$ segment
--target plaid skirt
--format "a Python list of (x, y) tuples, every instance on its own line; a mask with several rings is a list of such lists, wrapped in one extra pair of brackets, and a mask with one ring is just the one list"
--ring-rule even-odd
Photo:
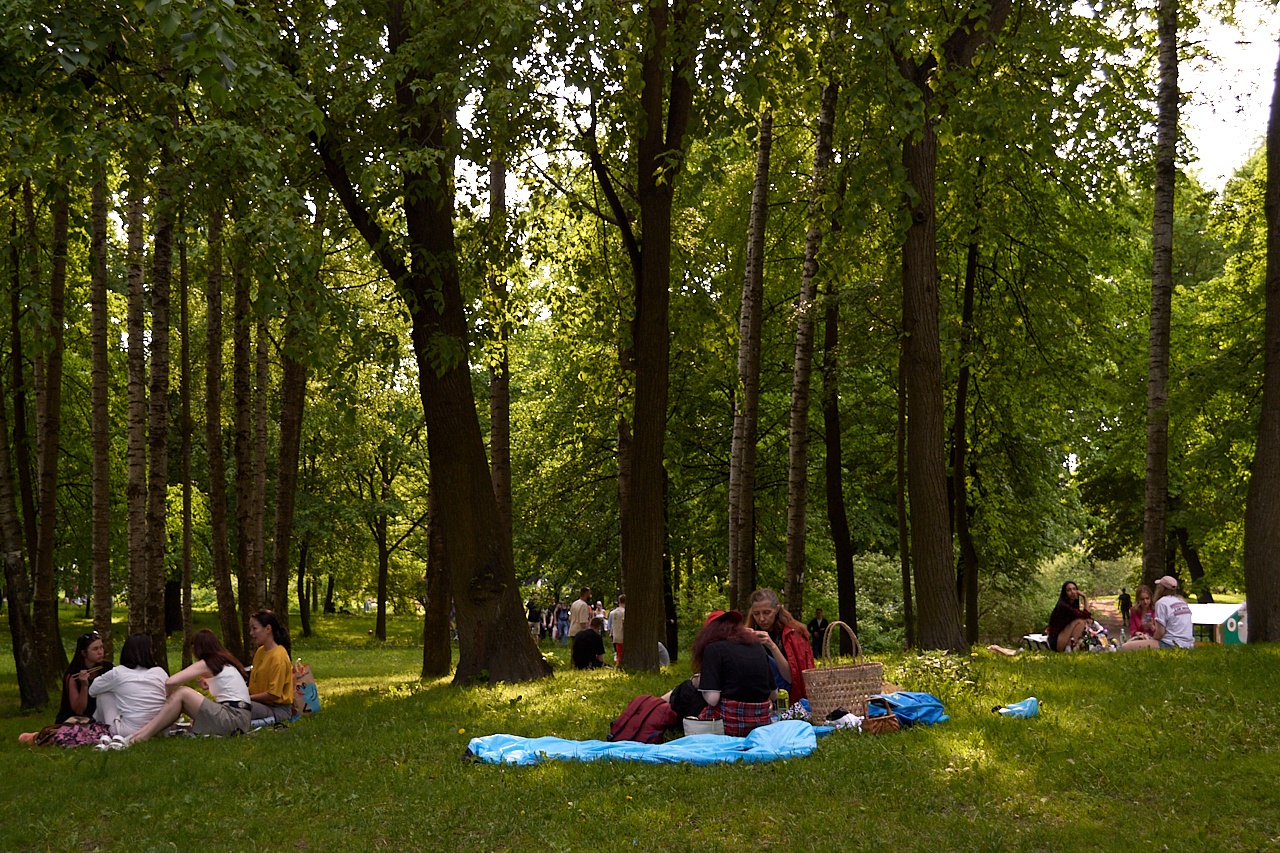
[(722, 697), (717, 706), (704, 708), (699, 715), (700, 720), (723, 720), (725, 735), (743, 737), (754, 729), (771, 723), (772, 703), (768, 700), (761, 702), (742, 702)]

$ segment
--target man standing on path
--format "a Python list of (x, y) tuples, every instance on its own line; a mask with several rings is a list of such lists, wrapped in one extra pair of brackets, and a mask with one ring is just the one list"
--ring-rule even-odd
[(822, 608), (817, 608), (815, 612), (815, 618), (807, 624), (814, 656), (815, 660), (822, 655), (823, 638), (830, 623), (824, 616)]
[(617, 605), (610, 613), (609, 617), (611, 634), (615, 651), (615, 666), (619, 668), (624, 644), (624, 634), (625, 604), (626, 598), (625, 594), (619, 594), (617, 601)]
[(1122, 620), (1122, 629), (1127, 628), (1129, 623), (1132, 603), (1130, 595), (1127, 592), (1127, 588), (1122, 588), (1122, 591), (1118, 598), (1118, 603)]
[(590, 587), (581, 587), (580, 592), (580, 598), (570, 606), (568, 636), (571, 641), (584, 629), (588, 626), (593, 614), (589, 603)]

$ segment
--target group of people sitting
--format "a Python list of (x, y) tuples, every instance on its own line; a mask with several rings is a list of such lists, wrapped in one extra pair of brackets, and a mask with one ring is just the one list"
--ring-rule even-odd
[[(118, 667), (105, 658), (103, 640), (95, 630), (81, 636), (63, 679), (63, 696), (53, 727), (48, 727), (51, 741), (69, 747), (94, 742), (104, 749), (119, 748), (148, 739), (172, 726), (184, 713), (191, 719), (191, 733), (224, 736), (250, 731), (252, 720), (288, 721), (292, 715), (293, 691), (290, 639), (273, 611), (261, 610), (249, 617), (249, 633), (257, 647), (249, 673), (209, 629), (201, 629), (192, 636), (192, 664), (171, 676), (154, 662), (151, 635), (134, 632), (124, 642)], [(36, 742), (42, 733), (21, 734), (19, 741)], [(208, 697), (186, 684), (195, 681)]]
[(807, 697), (803, 671), (813, 668), (814, 660), (808, 629), (780, 605), (777, 594), (771, 589), (759, 589), (750, 595), (750, 609), (746, 618), (736, 610), (710, 612), (693, 643), (691, 653), (693, 676), (664, 695), (680, 720), (694, 718), (705, 721), (721, 721), (725, 735), (744, 736), (757, 727), (769, 724), (774, 702), (782, 689), (788, 692), (791, 703)]
[[(1178, 592), (1178, 580), (1171, 576), (1164, 576), (1155, 581), (1155, 592), (1145, 584), (1138, 587), (1136, 606), (1130, 611), (1128, 629), (1130, 638), (1121, 646), (1122, 650), (1169, 648), (1193, 648), (1194, 642), (1191, 607)], [(1051, 612), (1047, 631), (1050, 648), (1059, 652), (1073, 651), (1080, 643), (1093, 618), (1086, 599), (1072, 580), (1062, 584), (1059, 600)]]

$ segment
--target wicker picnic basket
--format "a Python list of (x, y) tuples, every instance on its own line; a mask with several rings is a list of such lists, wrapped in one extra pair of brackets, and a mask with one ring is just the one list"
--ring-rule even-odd
[(830, 712), (841, 707), (858, 716), (865, 716), (867, 701), (871, 696), (881, 692), (883, 681), (883, 664), (866, 660), (856, 635), (848, 625), (840, 621), (834, 621), (828, 627), (823, 640), (823, 658), (829, 660), (832, 636), (837, 626), (844, 629), (853, 641), (854, 664), (809, 669), (803, 672), (812, 721), (821, 725)]

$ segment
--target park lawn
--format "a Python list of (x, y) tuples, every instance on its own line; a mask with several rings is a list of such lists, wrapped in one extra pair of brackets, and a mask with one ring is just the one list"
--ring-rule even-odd
[[(747, 849), (1060, 851), (1065, 849), (1280, 850), (1280, 810), (1272, 791), (1280, 734), (1280, 647), (1220, 647), (1161, 653), (992, 656), (887, 656), (886, 678), (942, 697), (952, 720), (887, 736), (834, 733), (808, 758), (762, 764), (707, 767), (557, 762), (534, 767), (480, 766), (460, 760), (471, 737), (493, 733), (602, 739), (610, 721), (635, 694), (662, 692), (688, 674), (685, 660), (661, 675), (567, 670), (564, 649), (543, 643), (558, 665), (552, 679), (512, 686), (455, 690), (444, 680), (421, 683), (417, 619), (390, 620), (388, 645), (369, 641), (370, 616), (343, 616), (318, 619), (316, 638), (295, 640), (294, 655), (313, 664), (325, 711), (282, 730), (229, 739), (161, 739), (118, 752), (28, 750), (15, 737), (48, 721), (53, 712), (18, 716), (11, 650), (0, 648), (0, 736), (4, 739), (0, 851), (195, 850), (459, 850), (466, 851), (619, 849), (738, 851)], [(1043, 711), (1035, 720), (1011, 720), (992, 714), (992, 707), (1033, 694)]]

